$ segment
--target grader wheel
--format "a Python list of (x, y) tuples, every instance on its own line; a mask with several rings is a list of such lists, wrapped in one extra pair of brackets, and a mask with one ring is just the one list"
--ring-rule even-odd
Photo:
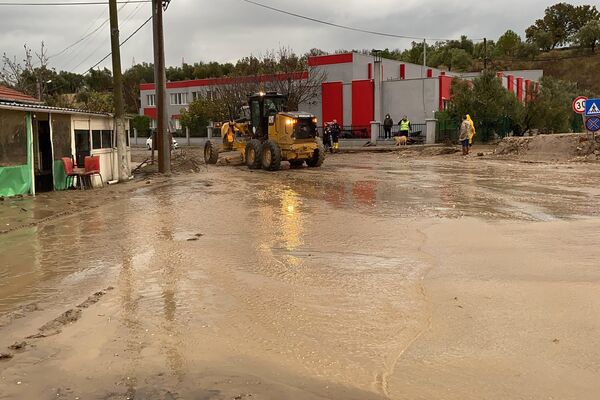
[(205, 163), (208, 164), (216, 164), (218, 160), (218, 150), (214, 143), (209, 140), (209, 141), (206, 142), (204, 149), (204, 155)]
[(318, 141), (318, 146), (314, 151), (312, 157), (307, 160), (307, 165), (310, 167), (321, 167), (325, 159), (325, 155), (326, 153), (325, 148), (321, 141)]
[(261, 166), (261, 142), (255, 139), (251, 139), (247, 144), (245, 150), (245, 162), (249, 169), (259, 169)]
[(262, 162), (262, 166), (264, 170), (273, 171), (279, 170), (281, 165), (281, 151), (277, 143), (272, 140), (268, 140), (263, 143), (261, 156)]

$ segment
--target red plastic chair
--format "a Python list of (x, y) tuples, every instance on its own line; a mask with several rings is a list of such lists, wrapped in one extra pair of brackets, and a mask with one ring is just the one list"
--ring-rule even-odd
[(99, 176), (101, 180), (101, 188), (104, 185), (102, 176), (100, 170), (100, 156), (86, 156), (84, 160), (84, 167), (85, 171), (83, 175), (87, 178), (90, 188), (92, 187), (91, 181), (91, 177), (95, 175)]
[(72, 158), (68, 157), (62, 157), (62, 161), (66, 176), (65, 185), (66, 183), (66, 188), (71, 188), (74, 184), (74, 178), (77, 177), (79, 183), (81, 179), (81, 174), (74, 170), (74, 164)]

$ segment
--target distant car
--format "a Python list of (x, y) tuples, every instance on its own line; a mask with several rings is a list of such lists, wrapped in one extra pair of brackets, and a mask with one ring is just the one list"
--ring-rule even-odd
[[(152, 148), (152, 137), (149, 137), (146, 142), (146, 146), (148, 150), (151, 150)], [(173, 137), (172, 140), (172, 147), (173, 149), (177, 149), (178, 147), (178, 143)]]

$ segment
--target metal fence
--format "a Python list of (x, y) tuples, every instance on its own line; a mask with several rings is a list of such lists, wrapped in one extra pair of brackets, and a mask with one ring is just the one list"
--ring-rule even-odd
[[(426, 134), (426, 123), (411, 123), (409, 134), (409, 138), (411, 138), (413, 142), (421, 143), (425, 142)], [(383, 125), (381, 125), (378, 137), (381, 140), (391, 139), (394, 137), (399, 135), (399, 125), (393, 125), (389, 133), (388, 133)]]
[[(370, 125), (346, 125), (341, 127), (340, 139), (371, 139), (371, 129)], [(320, 137), (322, 138), (324, 129), (323, 127), (318, 127), (317, 129)]]
[[(484, 143), (508, 136), (513, 130), (511, 119), (507, 117), (496, 119), (474, 120), (476, 131), (475, 141)], [(436, 128), (436, 143), (445, 143), (449, 144), (454, 143), (458, 143), (460, 127), (462, 121), (453, 119), (451, 120), (445, 120), (437, 121)]]

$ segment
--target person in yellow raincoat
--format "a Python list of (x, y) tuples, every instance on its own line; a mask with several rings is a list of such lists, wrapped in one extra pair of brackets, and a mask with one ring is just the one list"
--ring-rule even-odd
[(474, 123), (469, 114), (467, 114), (466, 117), (467, 121), (470, 123), (471, 127), (471, 129), (469, 135), (469, 147), (472, 147), (473, 143), (473, 139), (476, 133)]

